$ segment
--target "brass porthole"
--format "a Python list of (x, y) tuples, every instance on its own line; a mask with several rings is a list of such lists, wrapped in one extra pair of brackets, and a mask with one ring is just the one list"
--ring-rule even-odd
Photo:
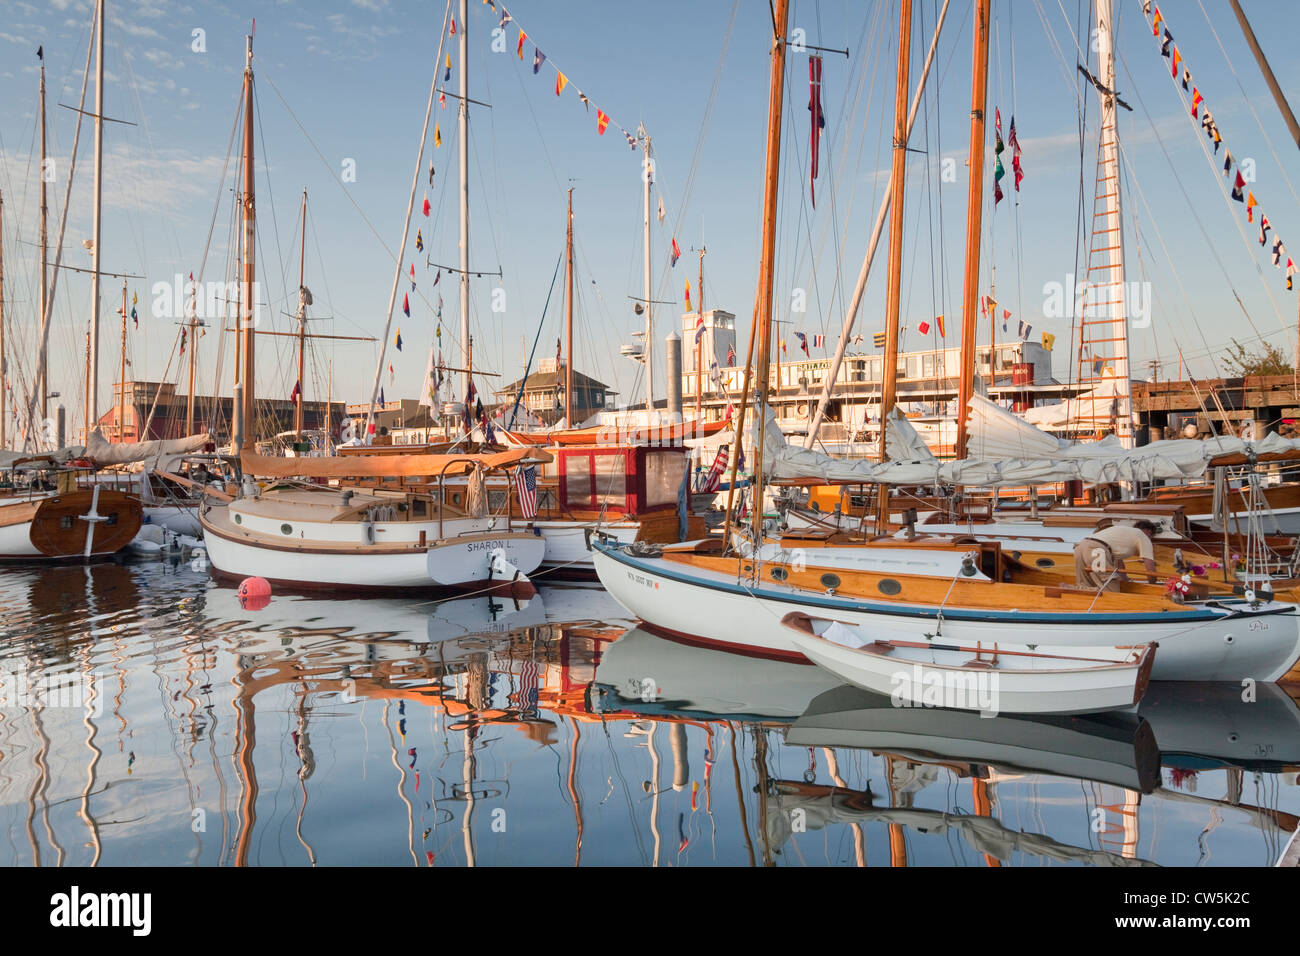
[(820, 583), (827, 588), (837, 588), (841, 585), (841, 580), (837, 575), (830, 573), (825, 573), (820, 578)]
[(878, 582), (877, 587), (880, 592), (888, 596), (894, 596), (901, 592), (901, 583), (894, 579), (884, 578)]
[(770, 569), (770, 576), (777, 581), (785, 581), (788, 576), (787, 570), (783, 567), (774, 567)]

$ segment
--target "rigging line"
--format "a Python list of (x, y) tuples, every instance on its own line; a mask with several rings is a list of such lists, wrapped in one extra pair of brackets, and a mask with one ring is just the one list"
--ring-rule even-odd
[(1227, 63), (1229, 70), (1261, 132), (1272, 156), (1295, 201), (1300, 205), (1300, 199), (1287, 172), (1286, 166), (1279, 157), (1254, 105), (1254, 100), (1246, 91), (1231, 59), (1227, 53), (1219, 34), (1204, 7), (1203, 0), (1198, 0), (1198, 4)]
[[(335, 172), (334, 168), (307, 131), (302, 122), (291, 108), (263, 65), (259, 75), (269, 83), (273, 91), (323, 164), (329, 171), (329, 177), (340, 189), (379, 243), (380, 247), (394, 264), (398, 263), (397, 254), (384, 240), (372, 221), (368, 218), (356, 200)], [(417, 294), (426, 305), (431, 304), (418, 289)]]
[[(1247, 236), (1233, 207), (1223, 177), (1219, 175), (1220, 165), (1211, 154), (1207, 139), (1201, 136), (1188, 111), (1186, 118), (1189, 123), (1193, 123), (1193, 134), (1209, 164), (1231, 218), (1240, 236), (1259, 279), (1267, 299), (1279, 321), (1285, 324), (1282, 314), (1254, 257), (1253, 243)], [(1138, 101), (1157, 141), (1160, 145), (1180, 190), (1212, 256), (1222, 272), (1229, 288), (1240, 304), (1238, 292), (1214, 242), (1210, 237), (1169, 155), (1155, 123), (1146, 107), (1140, 89), (1134, 86), (1135, 97)], [(1259, 331), (1250, 315), (1242, 306), (1242, 310), (1253, 331), (1258, 335)], [(1132, 77), (1126, 60), (1121, 54), (1120, 61), (1131, 82)], [(1175, 91), (1181, 104), (1183, 99), (1178, 93), (1175, 79)]]

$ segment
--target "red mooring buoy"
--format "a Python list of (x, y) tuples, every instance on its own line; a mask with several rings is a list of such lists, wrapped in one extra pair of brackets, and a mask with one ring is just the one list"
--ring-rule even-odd
[(242, 608), (246, 610), (260, 610), (266, 607), (270, 602), (272, 593), (270, 584), (265, 578), (257, 577), (249, 577), (242, 581), (238, 590), (238, 598)]

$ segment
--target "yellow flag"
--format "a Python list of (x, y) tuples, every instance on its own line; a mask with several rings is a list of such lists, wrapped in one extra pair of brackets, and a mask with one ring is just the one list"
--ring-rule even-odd
[(435, 147), (440, 147), (441, 145), (440, 126), (436, 122), (435, 127)]
[(1052, 333), (1046, 332), (1042, 332), (1042, 344), (1043, 348), (1049, 351), (1053, 349), (1055, 341), (1055, 337)]
[(568, 79), (563, 73), (557, 70), (557, 75), (555, 91), (557, 96), (561, 95), (563, 88), (567, 85)]
[(132, 304), (134, 305), (138, 304), (138, 294), (133, 291), (132, 300)]

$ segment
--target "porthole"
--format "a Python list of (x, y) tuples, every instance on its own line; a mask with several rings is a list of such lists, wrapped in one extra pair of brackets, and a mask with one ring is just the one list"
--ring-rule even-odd
[(827, 588), (837, 588), (841, 585), (841, 580), (837, 575), (830, 573), (825, 573), (820, 578), (820, 583)]
[(787, 579), (788, 573), (786, 569), (778, 566), (770, 569), (770, 576), (777, 581), (783, 581)]
[(294, 532), (291, 524), (285, 523), (280, 526), (281, 534), (290, 535)]
[(1012, 558), (1019, 561), (1022, 556), (1022, 552), (1017, 551), (1010, 552)]
[(877, 585), (878, 590), (883, 594), (890, 596), (897, 595), (901, 590), (901, 583), (894, 579), (884, 578), (879, 581)]
[(234, 516), (234, 522), (237, 524), (242, 524), (242, 515), (237, 513)]
[(1043, 568), (1053, 567), (1055, 565), (1055, 561), (1050, 558), (1038, 558), (1035, 562), (1038, 567)]

